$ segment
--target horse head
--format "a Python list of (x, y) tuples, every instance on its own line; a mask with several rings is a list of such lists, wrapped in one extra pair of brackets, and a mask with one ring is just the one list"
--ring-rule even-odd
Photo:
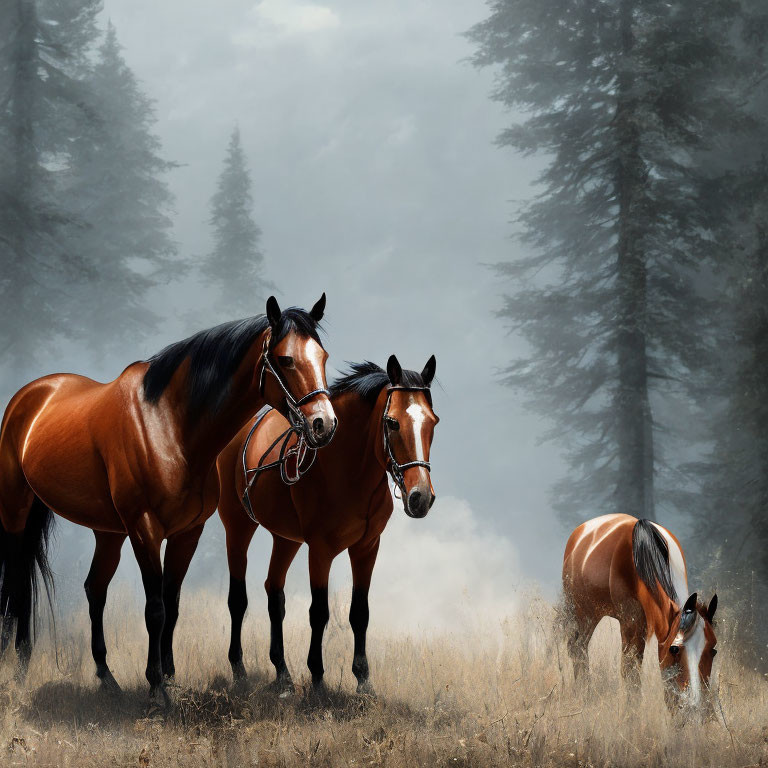
[(439, 420), (433, 410), (430, 387), (436, 371), (436, 360), (434, 356), (430, 357), (420, 375), (412, 374), (406, 377), (395, 355), (391, 355), (387, 364), (387, 372), (390, 383), (383, 415), (383, 428), (387, 467), (402, 495), (405, 511), (410, 517), (419, 518), (425, 517), (435, 500), (435, 495), (431, 480), (429, 458), (434, 429)]
[(693, 706), (698, 706), (702, 698), (702, 688), (708, 688), (717, 641), (713, 627), (713, 623), (718, 600), (717, 595), (713, 596), (708, 605), (698, 602), (697, 593), (692, 593), (682, 608), (674, 617), (668, 637), (659, 646), (659, 658), (664, 678), (672, 687), (674, 691), (682, 696)]
[(262, 357), (261, 378), (260, 384), (265, 400), (286, 415), (294, 426), (302, 431), (309, 445), (314, 449), (327, 445), (335, 433), (337, 421), (327, 387), (325, 368), (328, 355), (322, 345), (315, 329), (324, 314), (326, 298), (324, 293), (309, 313), (293, 309), (281, 310), (274, 296), (268, 299), (266, 309), (270, 330)]

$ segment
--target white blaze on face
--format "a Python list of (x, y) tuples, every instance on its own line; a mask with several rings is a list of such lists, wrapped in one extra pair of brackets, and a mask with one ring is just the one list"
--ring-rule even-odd
[(696, 623), (693, 630), (685, 642), (686, 656), (687, 666), (689, 678), (689, 690), (690, 702), (693, 706), (697, 706), (700, 702), (701, 698), (701, 681), (699, 667), (702, 655), (706, 646), (706, 638), (704, 628), (704, 623), (697, 612)]
[(323, 358), (324, 357), (322, 347), (313, 339), (309, 338), (304, 341), (302, 356), (311, 366), (314, 376), (315, 385), (313, 389), (321, 388), (323, 384), (324, 367)]
[(407, 407), (406, 412), (411, 419), (412, 426), (414, 431), (414, 441), (416, 453), (415, 461), (424, 461), (423, 441), (421, 434), (424, 423), (426, 419), (426, 415), (423, 408), (420, 404), (414, 402)]

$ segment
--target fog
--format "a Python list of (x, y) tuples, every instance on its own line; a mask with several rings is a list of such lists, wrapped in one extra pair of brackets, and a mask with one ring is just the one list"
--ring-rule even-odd
[[(432, 448), (432, 477), (439, 500), (426, 520), (407, 520), (398, 501), (391, 532), (386, 533), (374, 579), (374, 594), (414, 592), (408, 599), (432, 612), (422, 615), (412, 606), (399, 614), (420, 625), (445, 622), (453, 598), (508, 607), (519, 584), (537, 580), (551, 593), (556, 587), (565, 534), (548, 505), (548, 487), (562, 471), (555, 448), (536, 444), (544, 426), (522, 408), (517, 393), (499, 384), (497, 372), (524, 347), (494, 315), (505, 287), (487, 266), (517, 254), (510, 217), (515, 200), (528, 198), (538, 163), (495, 148), (493, 141), (510, 116), (488, 97), (494, 78), (465, 61), (473, 49), (462, 33), (484, 15), (484, 2), (297, 3), (293, 2), (106, 2), (99, 22), (113, 22), (125, 59), (154, 103), (163, 156), (179, 164), (167, 177), (176, 199), (173, 233), (183, 260), (192, 261), (210, 250), (209, 203), (233, 126), (238, 125), (253, 180), (254, 217), (261, 229), (265, 277), (275, 284), (281, 305), (310, 306), (323, 290), (329, 295), (325, 324), (330, 378), (348, 362), (369, 359), (382, 364), (395, 352), (404, 366), (420, 370), (431, 353), (438, 357), (435, 408), (441, 419)], [(152, 291), (148, 300), (161, 319), (154, 334), (113, 345), (96, 358), (75, 339), (63, 343), (32, 372), (40, 375), (57, 368), (111, 380), (132, 360), (146, 358), (167, 343), (233, 314), (218, 306), (216, 318), (197, 308), (210, 302), (210, 289), (192, 274)], [(60, 521), (54, 566), (61, 593), (77, 597), (90, 560), (93, 537), (88, 530)], [(225, 589), (226, 569), (221, 527), (216, 517), (209, 524), (189, 576), (191, 585)], [(260, 530), (251, 548), (250, 591), (260, 593), (271, 539)], [(304, 555), (299, 556), (288, 588), (301, 595), (307, 583)], [(118, 576), (138, 583), (138, 572), (127, 544)], [(339, 557), (332, 576), (334, 586), (346, 584), (349, 561)], [(253, 313), (263, 312), (262, 302), (254, 300)]]

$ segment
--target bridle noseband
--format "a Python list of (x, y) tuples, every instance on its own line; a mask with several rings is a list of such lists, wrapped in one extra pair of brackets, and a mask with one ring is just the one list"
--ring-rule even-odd
[(395, 391), (418, 392), (424, 392), (431, 406), (431, 393), (429, 387), (397, 385), (393, 385), (388, 388), (386, 403), (382, 419), (383, 427), (384, 446), (387, 459), (387, 468), (395, 484), (396, 490), (395, 494), (397, 498), (397, 489), (401, 493), (400, 498), (404, 498), (406, 494), (404, 474), (405, 470), (414, 467), (422, 467), (431, 473), (431, 466), (429, 462), (417, 460), (401, 463), (395, 459), (390, 440), (389, 411), (392, 395)]
[[(256, 467), (248, 467), (246, 455), (251, 438), (263, 419), (273, 408), (268, 405), (263, 406), (257, 414), (243, 446), (241, 458), (246, 485), (241, 499), (246, 512), (253, 523), (258, 523), (250, 501), (249, 494), (258, 477), (266, 470), (279, 467), (281, 478), (286, 485), (295, 484), (313, 465), (318, 449), (309, 444), (304, 427), (305, 419), (299, 407), (318, 395), (323, 394), (330, 396), (330, 391), (325, 388), (318, 388), (296, 400), (271, 359), (271, 353), (268, 346), (271, 338), (271, 333), (265, 337), (262, 358), (259, 387), (260, 395), (264, 395), (266, 371), (269, 371), (275, 378), (283, 391), (288, 409), (289, 427), (278, 436), (260, 458)], [(280, 442), (279, 457), (275, 460), (265, 464), (264, 460)], [(296, 468), (294, 474), (289, 471), (288, 462), (292, 457), (296, 457)], [(296, 434), (297, 442), (292, 446), (288, 446), (291, 436)]]

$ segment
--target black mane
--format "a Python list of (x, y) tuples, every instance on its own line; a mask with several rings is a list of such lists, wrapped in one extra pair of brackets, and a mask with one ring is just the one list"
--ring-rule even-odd
[[(381, 390), (390, 384), (389, 376), (386, 371), (376, 364), (369, 361), (358, 363), (348, 363), (349, 369), (333, 382), (330, 386), (332, 397), (347, 392), (355, 392), (363, 399), (372, 403), (376, 401)], [(402, 385), (410, 387), (426, 387), (425, 383), (420, 373), (410, 370), (403, 369), (402, 376)]]
[[(201, 331), (186, 339), (169, 345), (148, 360), (149, 366), (143, 378), (144, 398), (151, 403), (157, 403), (179, 366), (188, 358), (190, 363), (187, 381), (188, 398), (187, 415), (194, 418), (206, 413), (215, 413), (221, 406), (228, 392), (230, 379), (234, 374), (254, 340), (268, 327), (268, 320), (264, 314), (245, 319), (227, 322), (209, 329)], [(294, 307), (284, 310), (279, 322), (273, 330), (270, 345), (276, 344), (292, 330), (305, 337), (310, 337), (322, 345), (318, 333), (318, 323), (305, 311)]]
[(644, 519), (639, 519), (633, 528), (632, 539), (633, 561), (639, 577), (652, 594), (656, 594), (659, 585), (670, 599), (677, 603), (686, 596), (677, 596), (672, 582), (669, 563), (669, 552), (666, 540), (651, 521)]

